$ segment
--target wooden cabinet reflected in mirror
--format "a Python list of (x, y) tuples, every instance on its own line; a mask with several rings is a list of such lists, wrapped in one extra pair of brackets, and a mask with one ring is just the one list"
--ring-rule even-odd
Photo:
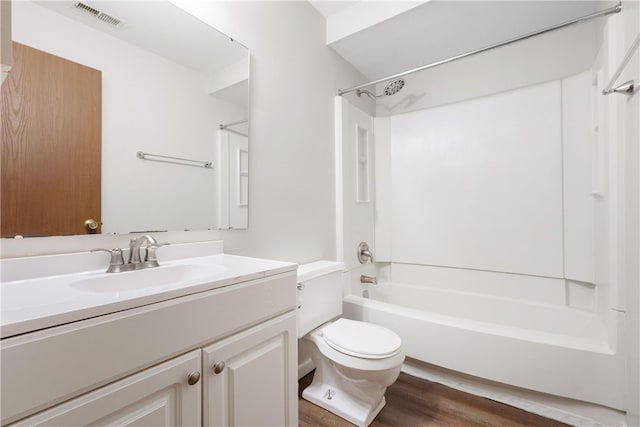
[(90, 232), (84, 224), (88, 218), (97, 218), (98, 225), (91, 232), (100, 232), (99, 223), (101, 208), (101, 115), (102, 77), (99, 71), (48, 53), (14, 42), (12, 71), (1, 87), (2, 158), (1, 163), (1, 221), (0, 230), (2, 237), (81, 234)]

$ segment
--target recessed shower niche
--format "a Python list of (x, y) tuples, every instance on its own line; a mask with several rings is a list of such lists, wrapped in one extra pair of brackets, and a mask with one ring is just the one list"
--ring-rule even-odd
[(356, 167), (357, 173), (357, 197), (356, 201), (360, 203), (368, 203), (370, 200), (369, 190), (370, 186), (369, 180), (370, 172), (369, 137), (369, 131), (366, 129), (356, 125), (356, 129), (357, 153), (356, 157), (357, 161)]

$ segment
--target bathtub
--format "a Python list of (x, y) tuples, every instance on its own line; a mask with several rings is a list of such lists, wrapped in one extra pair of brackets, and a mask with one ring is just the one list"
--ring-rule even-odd
[(598, 314), (550, 304), (534, 303), (508, 298), (453, 291), (421, 285), (394, 283), (383, 283), (367, 288), (369, 298), (351, 293), (344, 298), (344, 317), (376, 323), (394, 330), (402, 337), (404, 348), (408, 357), (449, 369), (514, 386), (620, 409), (624, 408), (624, 391), (619, 385), (624, 383), (624, 359), (610, 344), (605, 323)]

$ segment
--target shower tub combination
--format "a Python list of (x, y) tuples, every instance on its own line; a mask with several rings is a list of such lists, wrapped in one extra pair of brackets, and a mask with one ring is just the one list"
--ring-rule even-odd
[[(455, 283), (421, 281), (416, 277), (402, 277), (408, 283), (384, 282), (366, 287), (355, 281), (361, 273), (375, 273), (371, 264), (361, 267), (348, 257), (354, 242), (381, 238), (377, 247), (396, 244), (404, 250), (405, 258), (394, 251), (395, 260), (389, 251), (387, 261), (434, 266), (459, 265), (455, 263), (435, 263), (427, 257), (413, 256), (422, 249), (414, 243), (412, 231), (421, 230), (427, 221), (417, 216), (394, 216), (388, 209), (380, 213), (376, 208), (392, 205), (396, 213), (416, 206), (417, 194), (427, 186), (407, 190), (413, 181), (426, 182), (440, 178), (444, 181), (451, 177), (416, 173), (428, 168), (421, 162), (406, 175), (393, 174), (393, 155), (406, 162), (426, 152), (421, 146), (431, 141), (437, 148), (444, 138), (438, 127), (421, 125), (432, 122), (411, 116), (419, 126), (392, 135), (393, 125), (388, 119), (405, 113), (409, 115), (426, 108), (448, 106), (456, 102), (473, 100), (498, 94), (500, 104), (482, 104), (474, 111), (466, 103), (463, 109), (455, 110), (450, 123), (458, 130), (461, 112), (469, 115), (469, 122), (486, 123), (475, 113), (494, 108), (499, 112), (488, 116), (501, 118), (496, 127), (502, 126), (503, 111), (511, 111), (511, 106), (522, 107), (522, 90), (513, 98), (504, 98), (509, 91), (541, 85), (543, 92), (533, 92), (528, 109), (514, 112), (513, 135), (502, 128), (503, 146), (513, 148), (512, 140), (522, 140), (523, 129), (541, 129), (549, 132), (541, 134), (550, 144), (528, 158), (522, 157), (521, 165), (530, 166), (529, 160), (547, 158), (556, 161), (558, 174), (541, 174), (537, 163), (529, 170), (522, 171), (522, 184), (531, 185), (532, 192), (544, 193), (537, 179), (559, 194), (557, 198), (544, 199), (544, 213), (562, 212), (562, 218), (549, 214), (547, 222), (540, 222), (540, 230), (550, 231), (555, 227), (563, 234), (565, 225), (564, 183), (543, 178), (558, 177), (564, 180), (564, 152), (562, 147), (571, 147), (573, 135), (578, 135), (575, 145), (583, 148), (585, 135), (591, 135), (593, 111), (573, 107), (586, 105), (595, 89), (592, 71), (600, 69), (599, 58), (589, 57), (589, 64), (583, 64), (574, 73), (588, 72), (585, 92), (578, 74), (569, 76), (566, 69), (544, 70), (543, 78), (517, 75), (510, 81), (506, 72), (493, 92), (466, 93), (450, 99), (446, 93), (421, 107), (412, 104), (430, 91), (421, 85), (405, 98), (388, 105), (377, 103), (378, 98), (394, 95), (411, 82), (410, 75), (594, 19), (621, 12), (622, 3), (610, 8), (397, 74), (339, 91), (336, 100), (336, 164), (344, 167), (336, 169), (337, 252), (350, 270), (343, 276), (348, 290), (343, 302), (343, 317), (379, 324), (401, 335), (405, 353), (410, 358), (485, 379), (553, 395), (594, 403), (616, 409), (625, 409), (625, 357), (623, 345), (624, 313), (609, 308), (606, 295), (612, 290), (605, 286), (597, 286), (592, 311), (566, 305), (561, 295), (552, 303), (453, 289)], [(381, 112), (380, 120), (374, 124), (372, 116), (352, 105), (342, 96), (352, 92), (376, 101), (376, 111)], [(501, 56), (507, 65), (497, 68), (495, 57), (477, 70), (500, 70), (513, 67), (514, 73), (523, 67), (522, 54)], [(492, 222), (496, 217), (491, 213), (483, 230), (504, 230), (504, 241), (511, 245), (522, 244), (510, 232), (511, 228)], [(462, 171), (480, 171), (482, 164), (471, 170), (458, 156), (466, 147), (461, 143), (442, 156), (454, 158)], [(566, 117), (586, 117), (587, 126), (573, 128), (561, 121), (565, 110), (572, 113)], [(468, 190), (475, 175), (469, 173), (446, 188)], [(579, 150), (575, 162), (565, 161), (574, 169), (591, 173), (591, 166), (580, 163), (587, 157)], [(578, 202), (593, 210), (591, 186), (580, 186), (577, 191), (586, 198)], [(506, 153), (501, 152), (507, 161), (486, 164), (499, 166), (506, 177), (516, 163)], [(370, 203), (368, 177), (373, 176), (367, 169), (373, 163), (375, 167), (375, 203)], [(397, 241), (391, 238), (392, 225), (408, 219), (413, 222), (401, 230)], [(541, 274), (540, 278), (564, 278), (564, 264), (552, 274)], [(522, 187), (510, 193), (506, 187), (498, 201), (510, 201), (510, 195), (523, 193)], [(477, 225), (466, 222), (450, 226), (455, 230), (473, 230)], [(564, 239), (559, 243), (555, 236), (548, 245), (565, 252)], [(531, 200), (518, 199), (511, 205), (519, 208), (530, 206)], [(392, 151), (391, 136), (395, 140), (410, 141)], [(474, 206), (465, 200), (450, 209), (459, 215), (459, 207)], [(433, 193), (431, 200), (447, 200), (443, 191)], [(452, 141), (467, 141), (465, 133), (454, 133)], [(478, 247), (491, 247), (493, 237), (480, 241)], [(539, 39), (540, 46), (556, 46), (556, 41)], [(432, 217), (430, 225), (447, 216), (445, 211)], [(493, 129), (478, 128), (481, 135), (493, 134)], [(446, 115), (439, 109), (438, 114), (429, 118), (441, 120)], [(540, 124), (533, 124), (528, 118), (539, 115)], [(573, 53), (575, 41), (565, 38)], [(369, 151), (375, 152), (375, 162), (369, 162)], [(526, 208), (510, 214), (531, 214)], [(603, 92), (609, 94), (616, 76)], [(591, 268), (594, 261), (586, 257), (585, 265)], [(589, 44), (585, 51), (596, 52), (596, 47)], [(540, 236), (524, 235), (536, 243)], [(584, 233), (592, 239), (594, 231), (590, 228)], [(567, 291), (565, 300), (571, 304), (571, 293)], [(382, 189), (380, 183), (396, 183)], [(479, 204), (488, 202), (478, 197), (474, 200)], [(549, 253), (546, 247), (540, 246), (540, 253)], [(490, 267), (478, 271), (498, 272)], [(390, 197), (395, 189), (401, 197)], [(609, 50), (601, 50), (606, 58), (610, 55)], [(584, 123), (571, 119), (566, 123)], [(582, 183), (582, 174), (574, 180)], [(419, 158), (429, 158), (431, 151)], [(532, 259), (526, 252), (522, 259)], [(489, 279), (486, 285), (493, 286), (493, 280)], [(449, 253), (449, 262), (456, 255)], [(562, 102), (575, 99), (574, 104)], [(585, 31), (600, 31), (594, 27)], [(575, 246), (583, 245), (579, 238)], [(576, 224), (584, 223), (582, 216)], [(566, 60), (575, 61), (569, 54)], [(549, 127), (552, 119), (556, 127)], [(493, 137), (487, 141), (501, 140)], [(553, 57), (554, 64), (561, 64)]]
[(402, 337), (404, 349), (408, 357), (449, 369), (514, 386), (620, 409), (624, 403), (624, 392), (619, 386), (623, 373), (624, 361), (616, 350), (615, 339), (611, 342), (604, 320), (598, 314), (566, 307), (520, 301), (516, 299), (483, 295), (419, 285), (396, 283), (382, 283), (368, 287), (368, 298), (353, 294), (344, 297), (344, 317), (376, 323), (395, 331)]

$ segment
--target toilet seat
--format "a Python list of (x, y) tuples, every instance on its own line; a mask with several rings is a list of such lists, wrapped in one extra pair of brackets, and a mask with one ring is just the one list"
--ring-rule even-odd
[(313, 331), (305, 337), (314, 343), (316, 347), (323, 356), (338, 365), (357, 370), (374, 371), (383, 371), (397, 368), (403, 363), (405, 356), (402, 348), (394, 355), (390, 357), (374, 359), (352, 356), (342, 352), (330, 346), (323, 336), (322, 331), (324, 326)]
[(365, 359), (383, 359), (392, 357), (400, 353), (401, 345), (401, 338), (394, 332), (381, 326), (369, 323), (340, 318), (322, 329), (322, 338), (330, 347), (339, 352), (354, 357)]

